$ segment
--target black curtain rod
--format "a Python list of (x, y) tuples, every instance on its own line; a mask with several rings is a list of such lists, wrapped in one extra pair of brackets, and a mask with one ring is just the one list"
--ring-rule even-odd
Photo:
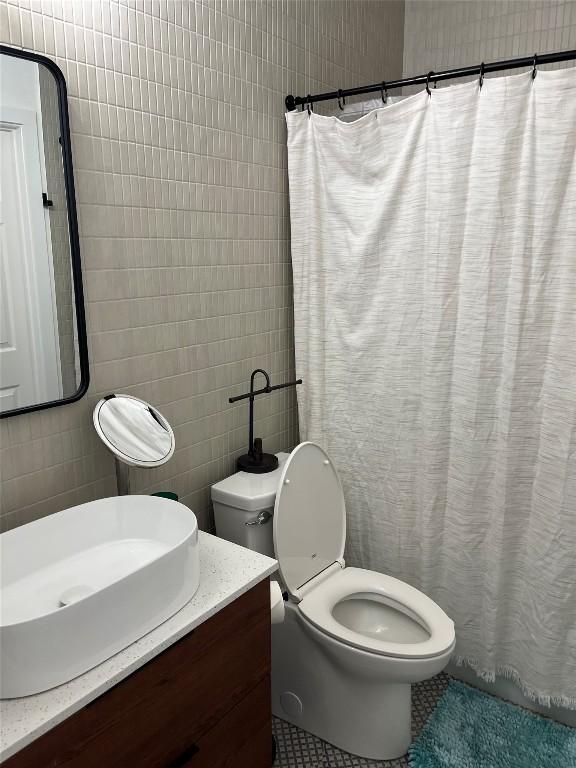
[(535, 54), (531, 56), (460, 68), (438, 72), (432, 72), (414, 77), (373, 84), (355, 88), (345, 89), (302, 97), (290, 95), (286, 97), (285, 104), (288, 111), (293, 111), (297, 106), (370, 93), (380, 93), (405, 86), (426, 85), (440, 81), (464, 77), (476, 74), (493, 72), (524, 67), (536, 67), (540, 65), (576, 60), (576, 49), (544, 54)]

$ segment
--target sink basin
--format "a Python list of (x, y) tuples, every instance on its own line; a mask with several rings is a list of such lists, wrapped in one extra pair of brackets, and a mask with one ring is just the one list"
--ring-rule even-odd
[(0, 536), (0, 698), (12, 698), (35, 694), (66, 682), (106, 660), (159, 625), (183, 607), (194, 596), (199, 584), (198, 528), (195, 515), (189, 508), (177, 502), (158, 497), (136, 495), (107, 498), (76, 506), (7, 532)]

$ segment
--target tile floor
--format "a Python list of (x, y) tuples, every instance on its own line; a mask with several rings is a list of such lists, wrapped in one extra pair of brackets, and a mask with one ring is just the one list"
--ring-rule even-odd
[[(273, 768), (407, 768), (408, 762), (406, 757), (389, 761), (374, 761), (353, 756), (340, 750), (312, 735), (278, 718), (274, 718), (273, 731), (277, 741), (277, 758)], [(412, 729), (414, 737), (418, 734), (434, 708), (437, 701), (445, 689), (449, 679), (448, 675), (442, 673), (436, 677), (413, 686), (412, 703)]]

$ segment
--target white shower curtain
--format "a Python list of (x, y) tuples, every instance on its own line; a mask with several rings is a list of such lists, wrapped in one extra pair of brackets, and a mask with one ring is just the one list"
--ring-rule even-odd
[(331, 454), (343, 477), (348, 509), (347, 562), (396, 576), (427, 592), (456, 621), (458, 662), (471, 665), (486, 679), (505, 674), (541, 703), (576, 706), (576, 69), (488, 79), (480, 92), (476, 82), (423, 92), (349, 123), (305, 112), (287, 113), (297, 375), (305, 380), (298, 392), (301, 438), (318, 441)]

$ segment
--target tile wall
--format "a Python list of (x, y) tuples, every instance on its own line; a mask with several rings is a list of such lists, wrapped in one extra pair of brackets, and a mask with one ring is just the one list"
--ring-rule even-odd
[[(230, 472), (247, 441), (247, 405), (228, 406), (228, 395), (245, 391), (252, 368), (265, 367), (276, 383), (294, 376), (284, 111), (285, 93), (303, 94), (401, 75), (404, 2), (285, 0), (134, 0), (91, 2), (80, 0), (0, 0), (0, 42), (40, 52), (56, 60), (68, 82), (92, 380), (88, 396), (75, 404), (0, 421), (1, 526), (6, 529), (115, 491), (114, 464), (95, 436), (90, 415), (100, 395), (113, 391), (139, 395), (158, 407), (174, 426), (178, 448), (170, 463), (154, 471), (134, 470), (133, 485), (135, 491), (173, 490), (197, 512), (202, 527), (210, 527), (209, 486)], [(280, 392), (257, 404), (257, 429), (269, 451), (288, 447), (298, 440), (294, 392)]]
[[(448, 69), (480, 63), (561, 50), (576, 49), (576, 0), (483, 0), (475, 2), (464, 0), (406, 0), (405, 14), (404, 61), (404, 76), (422, 74), (432, 70)], [(558, 65), (548, 65), (548, 68), (575, 65), (566, 63)], [(407, 94), (416, 89), (406, 89)]]

